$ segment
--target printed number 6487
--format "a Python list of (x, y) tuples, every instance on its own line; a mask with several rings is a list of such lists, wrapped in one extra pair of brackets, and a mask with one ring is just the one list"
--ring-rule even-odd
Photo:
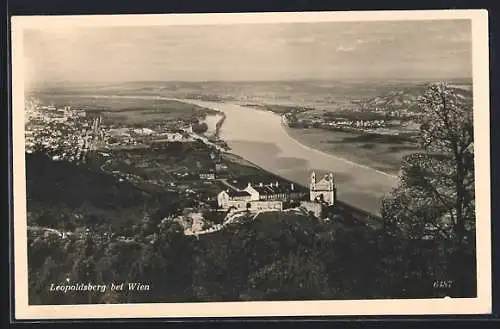
[(433, 288), (451, 288), (453, 283), (453, 281), (449, 280), (438, 280), (433, 282)]

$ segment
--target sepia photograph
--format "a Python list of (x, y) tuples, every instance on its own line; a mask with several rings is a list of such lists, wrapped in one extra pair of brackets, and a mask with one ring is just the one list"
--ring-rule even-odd
[(486, 11), (474, 10), (432, 11), (58, 16), (12, 17), (13, 218), (16, 313), (18, 319), (334, 315), (481, 314), (491, 312), (488, 21)]

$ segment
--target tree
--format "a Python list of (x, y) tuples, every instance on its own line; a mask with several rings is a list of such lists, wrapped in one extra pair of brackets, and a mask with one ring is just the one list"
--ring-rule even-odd
[(447, 191), (454, 202), (450, 214), (451, 220), (456, 236), (457, 247), (461, 248), (467, 230), (474, 221), (474, 176), (473, 129), (473, 112), (465, 97), (444, 84), (436, 84), (431, 86), (420, 101), (419, 104), (424, 113), (425, 117), (421, 127), (422, 146), (428, 151), (449, 156), (443, 163), (449, 168), (450, 174), (443, 177), (450, 184), (451, 191)]
[(47, 211), (43, 211), (38, 217), (35, 223), (43, 227), (51, 227), (55, 226), (56, 222), (54, 214), (49, 211), (51, 210), (45, 210)]
[(264, 266), (255, 272), (250, 274), (248, 280), (248, 289), (243, 296), (248, 299), (255, 300), (279, 300), (302, 299), (322, 299), (330, 297), (331, 293), (328, 283), (328, 277), (323, 264), (319, 259), (304, 252), (295, 253), (291, 252), (288, 255), (271, 263)]
[[(424, 118), (421, 125), (420, 140), (423, 152), (407, 156), (402, 162), (400, 180), (400, 184), (391, 197), (404, 205), (397, 207), (389, 200), (385, 200), (383, 211), (387, 217), (395, 217), (394, 211), (406, 210), (408, 215), (420, 211), (426, 212), (413, 217), (426, 218), (431, 221), (441, 218), (441, 222), (430, 223), (454, 240), (459, 250), (465, 242), (466, 232), (474, 226), (474, 170), (472, 110), (462, 96), (453, 89), (442, 83), (430, 85), (423, 97), (420, 98), (418, 104), (423, 113)], [(409, 198), (408, 202), (403, 202), (405, 198)]]
[(400, 183), (393, 191), (390, 197), (383, 200), (382, 212), (387, 229), (399, 228), (407, 239), (421, 239), (430, 234), (437, 238), (442, 236), (448, 239), (453, 239), (453, 231), (450, 224), (453, 213), (453, 201), (450, 168), (450, 163), (444, 158), (424, 153), (417, 153), (404, 157), (401, 166)]
[(208, 131), (208, 125), (204, 122), (200, 122), (202, 123), (194, 123), (192, 127), (194, 133), (202, 134)]
[[(148, 302), (161, 301), (167, 302), (185, 300), (188, 291), (191, 286), (191, 281), (190, 258), (191, 252), (189, 241), (184, 235), (182, 226), (177, 223), (170, 220), (164, 220), (159, 226), (159, 230), (153, 241), (143, 248), (141, 253), (131, 268), (129, 275), (139, 278), (144, 282), (145, 279), (152, 287), (152, 291), (145, 297)], [(135, 294), (129, 294), (128, 298), (128, 302), (134, 301), (138, 298), (143, 298)]]
[[(443, 83), (430, 85), (417, 103), (423, 115), (420, 132), (421, 153), (411, 154), (403, 159), (400, 174), (400, 183), (388, 198), (383, 201), (382, 212), (387, 227), (402, 232), (404, 237), (416, 241), (424, 239), (442, 240), (447, 246), (446, 256), (451, 257), (449, 273), (461, 281), (465, 278), (461, 275), (466, 267), (465, 259), (471, 260), (475, 243), (473, 234), (475, 223), (474, 168), (472, 109), (466, 98), (456, 90)], [(451, 247), (446, 241), (454, 242)]]

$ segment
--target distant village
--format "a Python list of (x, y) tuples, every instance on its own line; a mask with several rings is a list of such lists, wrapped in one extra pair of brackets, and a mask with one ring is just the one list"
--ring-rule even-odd
[(355, 108), (348, 111), (332, 112), (327, 112), (320, 115), (318, 114), (310, 115), (305, 111), (299, 114), (295, 112), (285, 113), (282, 117), (283, 123), (293, 128), (319, 128), (327, 130), (335, 130), (352, 132), (373, 133), (383, 135), (401, 135), (411, 133), (417, 131), (419, 127), (418, 123), (421, 117), (421, 113), (407, 108), (393, 109), (388, 109), (375, 107), (367, 109)]

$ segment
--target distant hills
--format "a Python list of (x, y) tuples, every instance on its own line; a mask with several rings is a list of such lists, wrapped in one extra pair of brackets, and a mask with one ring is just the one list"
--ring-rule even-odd
[(424, 86), (417, 86), (413, 89), (395, 90), (389, 91), (388, 93), (372, 98), (366, 102), (366, 106), (373, 108), (391, 108), (412, 107), (420, 96), (424, 93)]
[[(298, 105), (312, 107), (329, 111), (341, 108), (346, 109), (357, 107), (362, 104), (370, 108), (393, 108), (412, 107), (419, 95), (423, 94), (427, 84), (435, 81), (414, 81), (401, 79), (386, 81), (334, 81), (320, 80), (286, 81), (196, 81), (189, 82), (177, 81), (142, 81), (91, 85), (62, 84), (51, 86), (39, 86), (33, 93), (79, 95), (83, 94), (104, 95), (138, 95), (158, 96), (178, 98), (195, 98), (221, 100), (238, 100), (271, 105)], [(467, 98), (471, 98), (472, 81), (465, 79), (453, 79), (446, 82)]]
[[(349, 90), (354, 91), (374, 91), (388, 88), (421, 86), (434, 80), (408, 80), (402, 79), (400, 80), (389, 80), (385, 81), (369, 80), (301, 80), (279, 81), (137, 81), (106, 83), (85, 83), (63, 82), (55, 82), (41, 85), (33, 86), (32, 91), (37, 92), (65, 90), (77, 91), (90, 90), (98, 91), (99, 89), (103, 90), (174, 91), (180, 89), (189, 89), (193, 91), (210, 91), (241, 92), (246, 90), (250, 90), (282, 92), (307, 92), (312, 93), (329, 91), (335, 93), (338, 91), (344, 92)], [(471, 79), (454, 79), (446, 82), (458, 85), (472, 85)]]
[[(405, 108), (410, 109), (416, 108), (416, 103), (419, 97), (423, 95), (427, 87), (427, 84), (421, 84), (407, 88), (391, 90), (379, 96), (374, 97), (365, 102), (364, 105), (368, 108), (397, 109)], [(472, 100), (472, 86), (467, 84), (450, 84), (449, 86), (454, 89), (455, 93), (462, 96), (465, 100)]]

